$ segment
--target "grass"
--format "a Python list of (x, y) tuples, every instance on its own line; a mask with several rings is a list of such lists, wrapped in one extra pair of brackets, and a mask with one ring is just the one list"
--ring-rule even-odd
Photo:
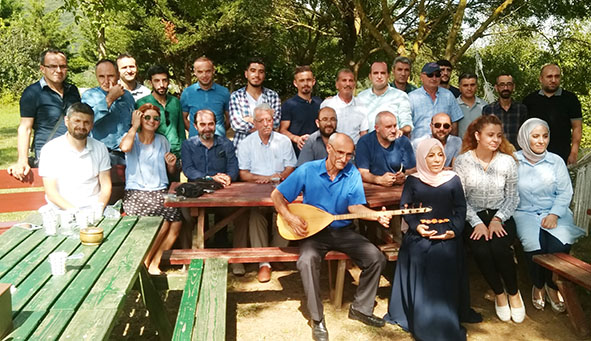
[(17, 160), (17, 130), (20, 119), (18, 102), (13, 102), (11, 103), (4, 103), (0, 104), (0, 169), (5, 169)]

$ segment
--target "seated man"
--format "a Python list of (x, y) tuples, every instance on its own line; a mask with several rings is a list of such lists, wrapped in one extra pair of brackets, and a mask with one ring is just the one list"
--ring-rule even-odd
[[(335, 250), (346, 253), (362, 270), (357, 291), (349, 312), (349, 318), (358, 320), (370, 326), (383, 327), (384, 320), (373, 315), (373, 309), (381, 272), (387, 263), (381, 251), (364, 237), (354, 231), (351, 220), (336, 220), (318, 233), (302, 240), (300, 247), (300, 256), (297, 263), (302, 279), (308, 309), (311, 316), (314, 340), (328, 340), (328, 334), (324, 320), (323, 309), (319, 288), (321, 262), (328, 251)], [(355, 167), (349, 162), (356, 148), (351, 138), (341, 133), (335, 133), (329, 138), (327, 146), (328, 158), (309, 162), (300, 167), (271, 193), (271, 197), (278, 213), (282, 215), (295, 234), (301, 236), (307, 236), (307, 224), (302, 218), (290, 212), (287, 206), (288, 202), (292, 202), (303, 190), (303, 202), (320, 208), (332, 214), (359, 213), (374, 213), (374, 211), (364, 206), (366, 202), (361, 176)], [(383, 226), (388, 227), (391, 215), (384, 213), (368, 219), (379, 221)]]
[(335, 132), (337, 124), (337, 118), (335, 110), (330, 107), (325, 107), (319, 110), (317, 119), (315, 121), (318, 130), (310, 135), (300, 153), (297, 162), (297, 167), (308, 161), (322, 159), (327, 157), (326, 147), (329, 137)]
[[(451, 117), (446, 113), (442, 112), (433, 116), (431, 120), (431, 135), (442, 143), (444, 147), (444, 152), (446, 156), (446, 161), (444, 167), (451, 169), (454, 160), (460, 153), (462, 143), (462, 139), (457, 136), (451, 135), (452, 127)], [(413, 142), (413, 148), (415, 145)]]
[[(255, 106), (253, 119), (255, 131), (238, 144), (238, 157), (241, 180), (249, 182), (263, 183), (278, 182), (285, 179), (294, 169), (297, 161), (290, 140), (286, 136), (273, 131), (273, 117), (274, 111), (266, 102)], [(253, 207), (250, 211), (249, 224), (249, 234), (252, 247), (265, 247), (269, 246), (267, 229), (268, 223), (265, 215), (271, 212), (267, 209)], [(271, 267), (269, 263), (260, 263), (257, 279), (261, 282), (266, 282), (270, 280), (271, 272)], [(274, 227), (272, 246), (287, 246), (287, 241), (280, 236)]]
[(388, 111), (382, 111), (376, 116), (375, 125), (375, 131), (361, 137), (357, 145), (356, 164), (364, 182), (374, 183), (383, 186), (391, 186), (395, 184), (402, 184), (405, 180), (405, 172), (414, 168), (416, 164), (414, 153), (410, 141), (406, 136), (402, 135), (398, 137), (397, 121), (395, 115)]
[(42, 176), (48, 205), (64, 210), (87, 206), (93, 206), (99, 204), (105, 207), (110, 197), (111, 191), (110, 164), (108, 151), (104, 144), (88, 136), (93, 126), (94, 113), (91, 107), (82, 103), (73, 103), (66, 112), (65, 122), (67, 133), (48, 142), (42, 149), (39, 168), (39, 175)]

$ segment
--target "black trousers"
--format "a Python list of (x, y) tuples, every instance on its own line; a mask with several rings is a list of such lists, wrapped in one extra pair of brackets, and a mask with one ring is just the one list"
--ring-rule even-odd
[(555, 253), (569, 253), (571, 248), (571, 244), (563, 244), (562, 242), (545, 230), (540, 229), (539, 239), (541, 248), (538, 250), (530, 252), (525, 252), (526, 259), (531, 279), (535, 287), (539, 289), (543, 288), (545, 284), (552, 289), (559, 290), (552, 279), (552, 272), (534, 262), (533, 261), (533, 256), (538, 254)]
[(353, 308), (367, 315), (372, 315), (377, 290), (381, 273), (386, 264), (386, 259), (380, 250), (366, 238), (355, 232), (351, 226), (338, 229), (326, 228), (317, 234), (303, 240), (300, 244), (300, 256), (297, 262), (297, 267), (301, 275), (308, 308), (312, 319), (316, 321), (322, 320), (324, 315), (322, 301), (320, 297), (320, 275), (321, 263), (326, 253), (331, 250), (339, 251), (348, 255), (362, 271), (360, 276), (359, 285), (352, 304)]
[[(510, 295), (514, 295), (518, 292), (516, 266), (514, 260), (513, 249), (511, 248), (516, 236), (516, 226), (512, 217), (504, 223), (504, 229), (508, 234), (500, 238), (495, 235), (487, 241), (483, 236), (478, 240), (468, 239), (474, 229), (470, 224), (466, 223), (465, 231), (467, 239), (478, 267), (488, 284), (497, 295), (504, 293), (503, 282), (507, 291)], [(477, 213), (487, 227), (497, 210), (484, 210)]]

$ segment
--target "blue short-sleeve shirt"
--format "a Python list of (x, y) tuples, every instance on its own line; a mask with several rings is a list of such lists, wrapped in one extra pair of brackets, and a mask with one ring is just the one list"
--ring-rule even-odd
[[(350, 163), (341, 171), (337, 175), (333, 181), (331, 181), (326, 169), (326, 159), (307, 162), (299, 167), (286, 179), (276, 189), (283, 194), (287, 201), (291, 202), (296, 199), (299, 194), (303, 191), (303, 203), (311, 205), (320, 208), (332, 214), (344, 214), (349, 213), (348, 207), (355, 205), (365, 204), (366, 202), (361, 176), (358, 170)], [(330, 224), (330, 227), (336, 229), (351, 225), (351, 220), (337, 220)]]
[(207, 90), (202, 89), (198, 82), (186, 88), (183, 92), (180, 99), (181, 103), (182, 112), (187, 112), (189, 115), (190, 126), (189, 133), (189, 137), (197, 136), (198, 133), (194, 125), (194, 116), (197, 111), (203, 109), (208, 109), (215, 113), (216, 119), (216, 130), (215, 134), (219, 136), (226, 136), (225, 121), (225, 112), (229, 111), (229, 103), (230, 95), (229, 90), (225, 87), (215, 83)]
[(378, 141), (376, 131), (374, 131), (361, 137), (356, 147), (356, 152), (355, 161), (358, 168), (368, 169), (371, 174), (379, 176), (387, 172), (395, 173), (401, 170), (401, 164), (404, 170), (416, 167), (416, 160), (412, 146), (409, 139), (403, 135), (392, 142), (388, 148), (384, 148)]

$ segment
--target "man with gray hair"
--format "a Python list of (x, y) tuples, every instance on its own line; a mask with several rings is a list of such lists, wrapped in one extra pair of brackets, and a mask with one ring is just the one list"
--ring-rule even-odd
[[(254, 110), (253, 123), (256, 131), (245, 137), (239, 144), (237, 149), (240, 179), (247, 182), (253, 182), (261, 184), (273, 182), (277, 183), (285, 179), (295, 168), (297, 160), (289, 137), (273, 131), (274, 117), (274, 111), (268, 103), (257, 104)], [(249, 234), (252, 247), (265, 247), (269, 246), (267, 229), (268, 225), (266, 215), (271, 212), (271, 208), (254, 208), (250, 210), (249, 225)], [(269, 263), (260, 263), (257, 279), (261, 282), (266, 282), (270, 280), (271, 272), (271, 267)], [(287, 241), (282, 238), (274, 226), (272, 246), (287, 246)]]
[(390, 85), (396, 88), (407, 93), (407, 94), (414, 90), (418, 89), (416, 86), (408, 82), (409, 77), (411, 72), (412, 63), (408, 57), (402, 56), (398, 56), (394, 61), (392, 70), (394, 75), (394, 82)]
[(56, 138), (47, 143), (42, 149), (39, 167), (39, 174), (43, 179), (47, 203), (53, 207), (65, 210), (79, 207), (100, 205), (104, 208), (110, 197), (111, 191), (110, 164), (108, 151), (104, 144), (88, 136), (93, 126), (94, 112), (89, 105), (77, 102), (71, 105), (67, 111), (65, 122), (67, 129), (66, 134)]

